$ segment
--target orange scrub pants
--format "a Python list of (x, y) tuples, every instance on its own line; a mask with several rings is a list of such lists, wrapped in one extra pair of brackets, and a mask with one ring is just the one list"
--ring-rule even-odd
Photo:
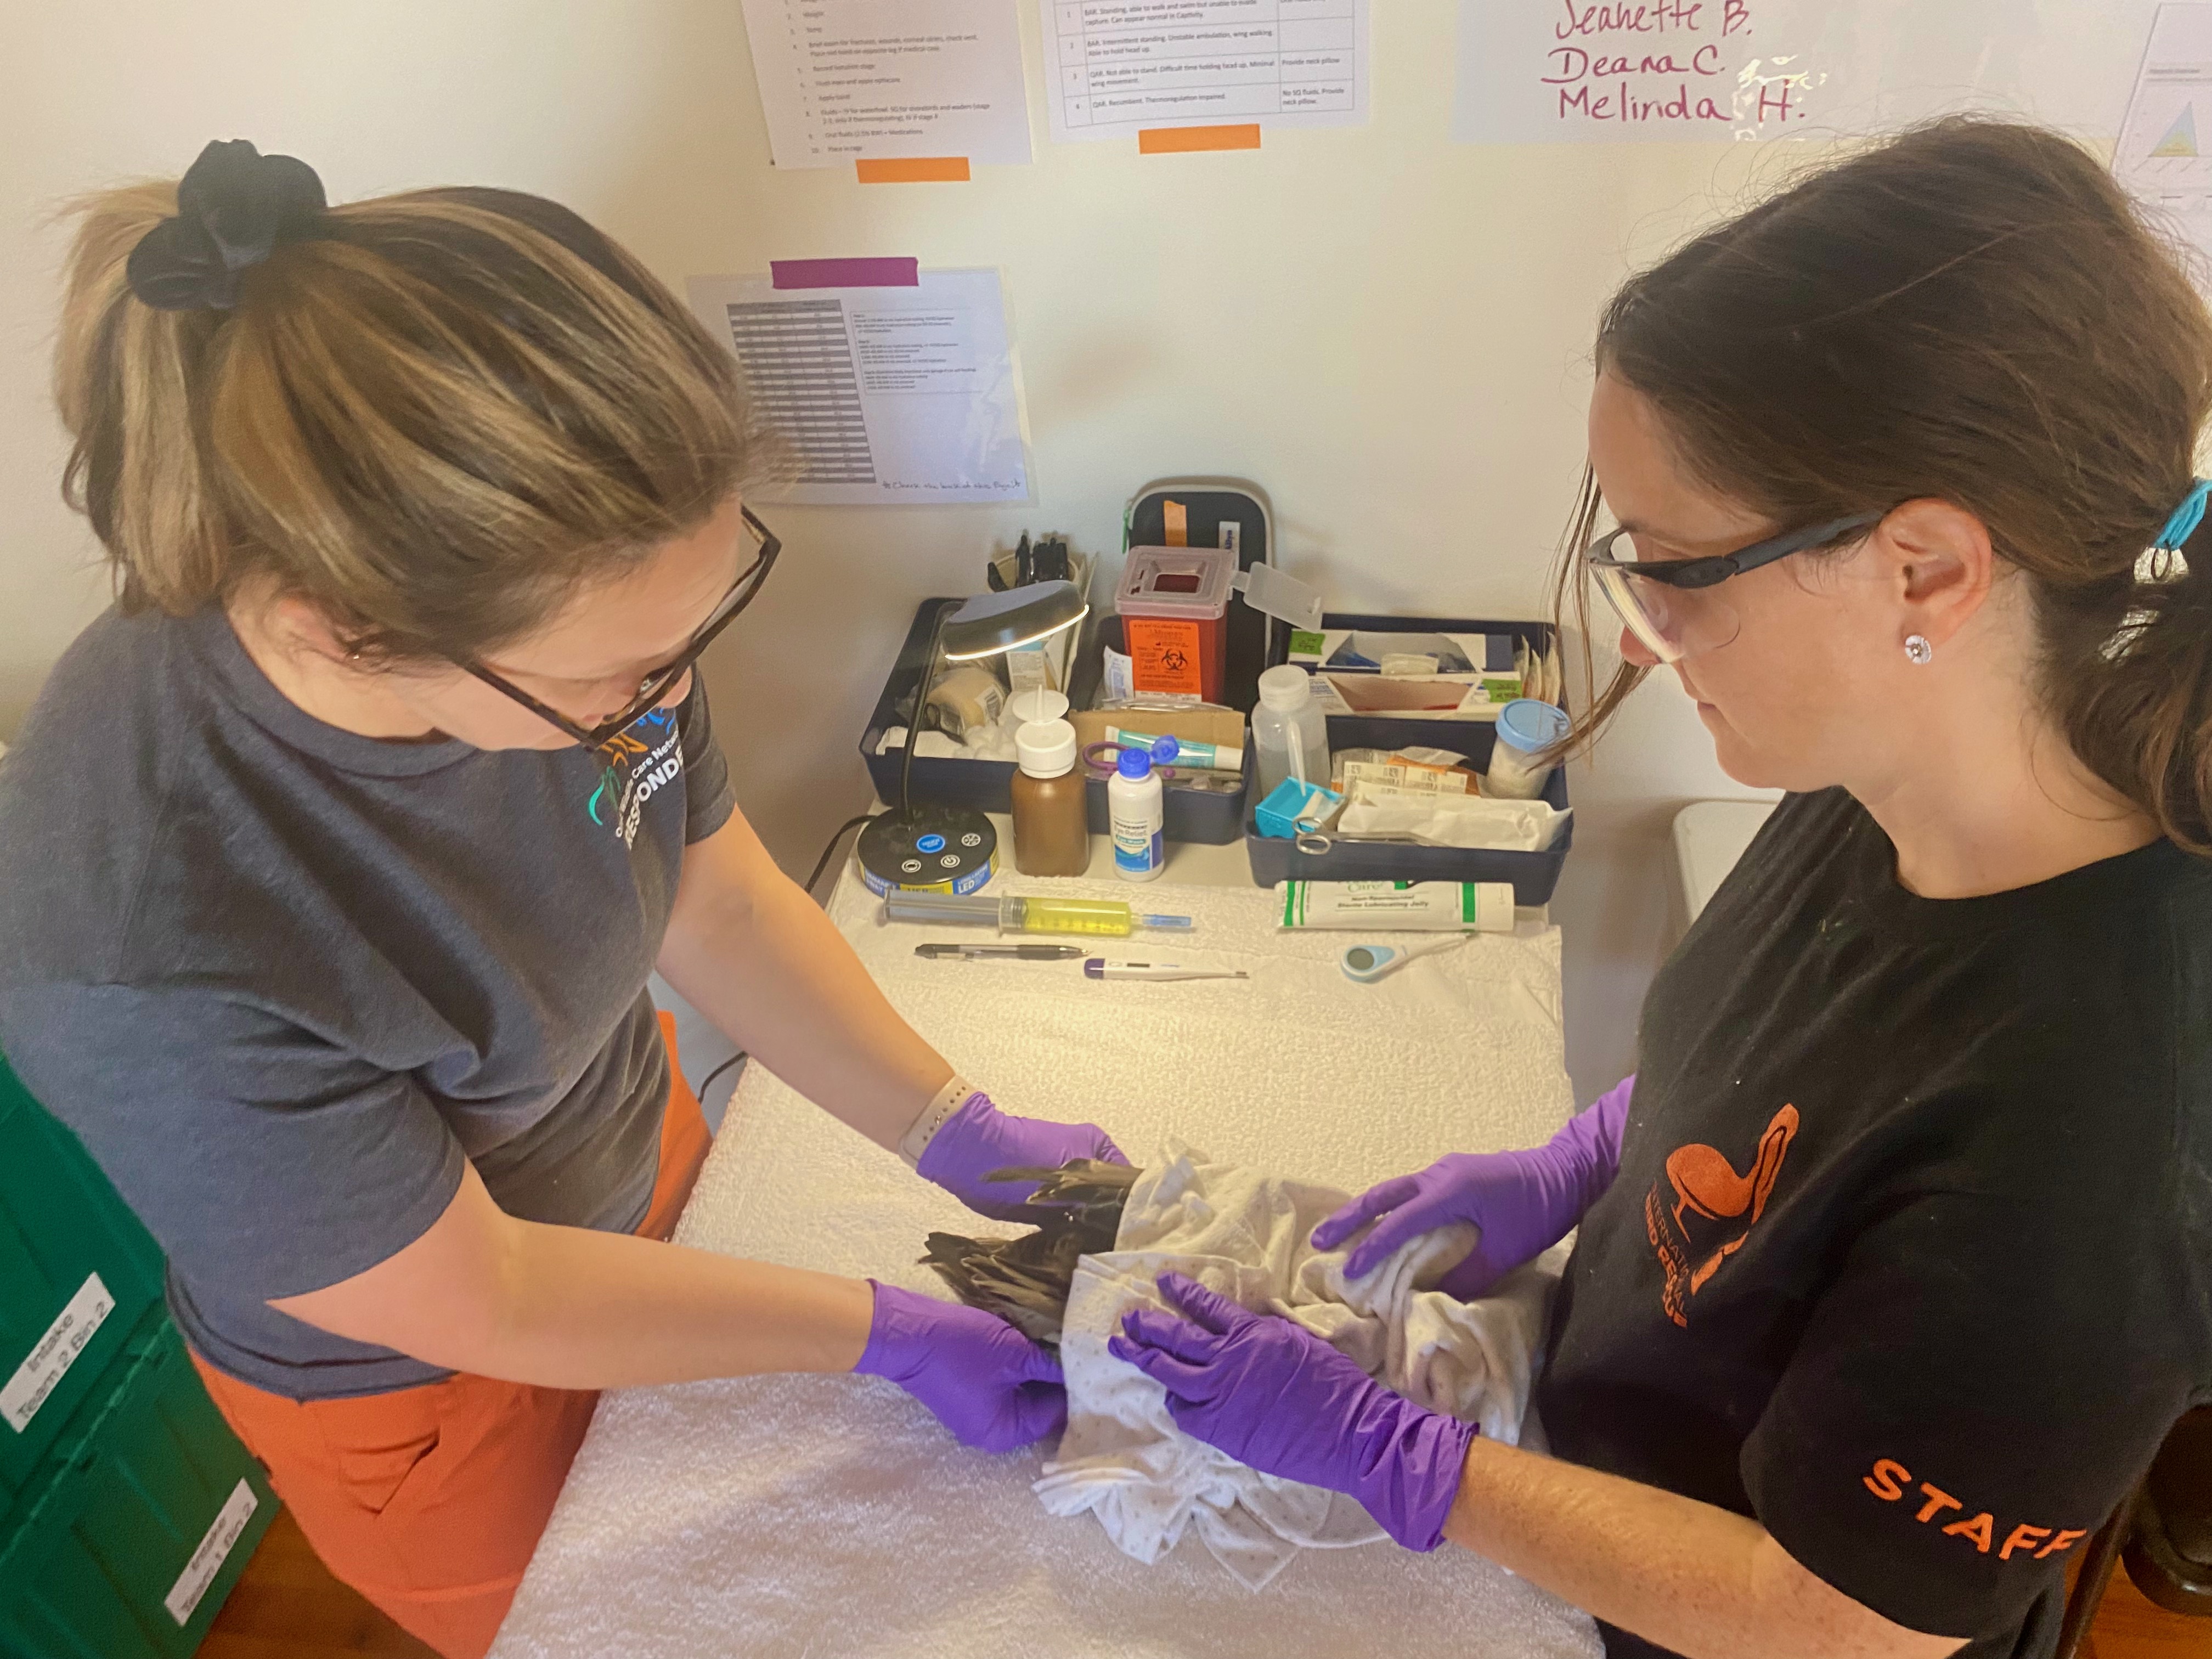
[[(195, 1352), (193, 1359), (212, 1397), (239, 1437), (268, 1467), (273, 1486), (329, 1570), (447, 1659), (477, 1659), (489, 1650), (539, 1539), (591, 1418), (598, 1393), (532, 1386), (459, 1372), (434, 1383), (362, 1397), (294, 1401), (219, 1373)], [(662, 1130), (657, 1179), (641, 1236), (665, 1240), (672, 1231), (711, 1143), (699, 1103), (676, 1063), (673, 1018), (659, 1015), (671, 1059), (671, 1090)]]

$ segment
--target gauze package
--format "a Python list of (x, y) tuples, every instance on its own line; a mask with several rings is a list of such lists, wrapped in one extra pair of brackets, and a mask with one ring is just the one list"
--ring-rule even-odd
[(1427, 845), (1539, 852), (1550, 848), (1571, 817), (1572, 810), (1556, 809), (1545, 801), (1377, 790), (1363, 784), (1340, 813), (1332, 832), (1347, 837), (1374, 836), (1406, 837)]
[(1316, 1252), (1308, 1241), (1312, 1228), (1348, 1200), (1346, 1193), (1217, 1164), (1180, 1142), (1170, 1142), (1158, 1167), (1148, 1167), (1131, 1191), (1113, 1252), (1080, 1260), (1066, 1308), (1060, 1348), (1069, 1399), (1069, 1427), (1035, 1489), (1048, 1512), (1063, 1516), (1091, 1512), (1124, 1554), (1150, 1565), (1193, 1530), (1223, 1566), (1251, 1589), (1261, 1589), (1305, 1548), (1343, 1548), (1387, 1538), (1353, 1498), (1253, 1470), (1175, 1427), (1162, 1385), (1109, 1352), (1106, 1345), (1130, 1307), (1167, 1308), (1155, 1285), (1162, 1271), (1179, 1271), (1251, 1310), (1285, 1315), (1330, 1342), (1382, 1382), (1421, 1404), (1477, 1424), (1486, 1436), (1509, 1444), (1540, 1442), (1526, 1411), (1556, 1269), (1532, 1264), (1507, 1277), (1493, 1296), (1467, 1303), (1428, 1287), (1472, 1248), (1475, 1229), (1459, 1224), (1412, 1241), (1359, 1281), (1343, 1278), (1346, 1251)]

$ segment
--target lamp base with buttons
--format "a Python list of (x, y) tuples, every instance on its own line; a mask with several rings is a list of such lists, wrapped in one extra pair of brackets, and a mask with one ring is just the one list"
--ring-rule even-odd
[(866, 886), (879, 896), (893, 890), (942, 892), (962, 897), (986, 885), (996, 871), (996, 833), (988, 817), (971, 809), (920, 805), (902, 811), (887, 811), (871, 819), (857, 838), (855, 851)]

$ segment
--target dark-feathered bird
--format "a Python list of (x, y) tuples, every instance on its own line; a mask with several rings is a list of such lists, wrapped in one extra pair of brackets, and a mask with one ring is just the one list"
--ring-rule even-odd
[(1018, 1237), (969, 1237), (940, 1231), (928, 1234), (922, 1261), (934, 1268), (965, 1304), (1000, 1316), (1036, 1342), (1057, 1348), (1067, 1297), (1079, 1257), (1112, 1250), (1128, 1193), (1140, 1172), (1127, 1165), (1076, 1159), (1055, 1169), (1012, 1168), (997, 1170), (986, 1178), (999, 1182), (1036, 1181), (1040, 1184), (1026, 1203), (1037, 1208), (1038, 1228)]

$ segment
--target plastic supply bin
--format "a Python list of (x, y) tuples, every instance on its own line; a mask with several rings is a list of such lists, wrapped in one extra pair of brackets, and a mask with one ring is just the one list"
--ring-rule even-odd
[[(1248, 809), (1245, 845), (1255, 884), (1271, 887), (1285, 880), (1388, 880), (1508, 883), (1513, 886), (1516, 905), (1536, 906), (1549, 902), (1572, 844), (1574, 826), (1571, 819), (1552, 848), (1536, 852), (1430, 847), (1410, 843), (1334, 840), (1327, 853), (1303, 853), (1292, 841), (1263, 837)], [(1328, 721), (1331, 753), (1351, 748), (1431, 747), (1464, 754), (1475, 772), (1486, 771), (1496, 731), (1488, 720), (1332, 715)], [(1549, 625), (1534, 622), (1329, 615), (1324, 628), (1465, 634), (1513, 634), (1540, 655), (1548, 651), (1553, 637)], [(1563, 811), (1569, 807), (1566, 767), (1555, 767), (1539, 798)]]
[(162, 1300), (162, 1259), (159, 1248), (121, 1200), (73, 1133), (36, 1103), (3, 1063), (0, 1063), (0, 1515), (12, 1508), (40, 1464), (93, 1394), (143, 1316)]
[[(861, 753), (878, 798), (892, 808), (898, 805), (902, 751), (896, 747), (878, 753), (884, 732), (904, 724), (898, 709), (918, 686), (938, 606), (959, 604), (957, 599), (926, 599), (919, 610), (861, 738)], [(915, 801), (964, 806), (985, 811), (1010, 813), (1015, 762), (915, 756), (910, 783)], [(1224, 793), (1192, 789), (1169, 783), (1165, 788), (1165, 835), (1168, 842), (1232, 845), (1243, 831), (1247, 788)], [(1085, 651), (1072, 676), (1072, 696), (1079, 710), (1095, 697), (1098, 675), (1096, 651)], [(1109, 830), (1105, 780), (1092, 775), (1085, 785), (1087, 825), (1092, 834), (1104, 835)], [(1098, 631), (1104, 642), (1120, 648), (1119, 617), (1104, 618)], [(1002, 872), (1012, 870), (1012, 857), (1002, 860)]]
[(1238, 564), (1237, 552), (1223, 547), (1131, 547), (1116, 591), (1115, 605), (1131, 660), (1132, 684), (1139, 693), (1196, 694), (1210, 703), (1222, 701), (1227, 656), (1227, 617)]
[(195, 1650), (278, 1507), (261, 1468), (229, 1431), (196, 1375), (176, 1330), (159, 1308), (147, 1311), (133, 1331), (118, 1364), (104, 1377), (94, 1411), (80, 1413), (23, 1502), (0, 1523), (0, 1652), (55, 1659), (185, 1659)]

